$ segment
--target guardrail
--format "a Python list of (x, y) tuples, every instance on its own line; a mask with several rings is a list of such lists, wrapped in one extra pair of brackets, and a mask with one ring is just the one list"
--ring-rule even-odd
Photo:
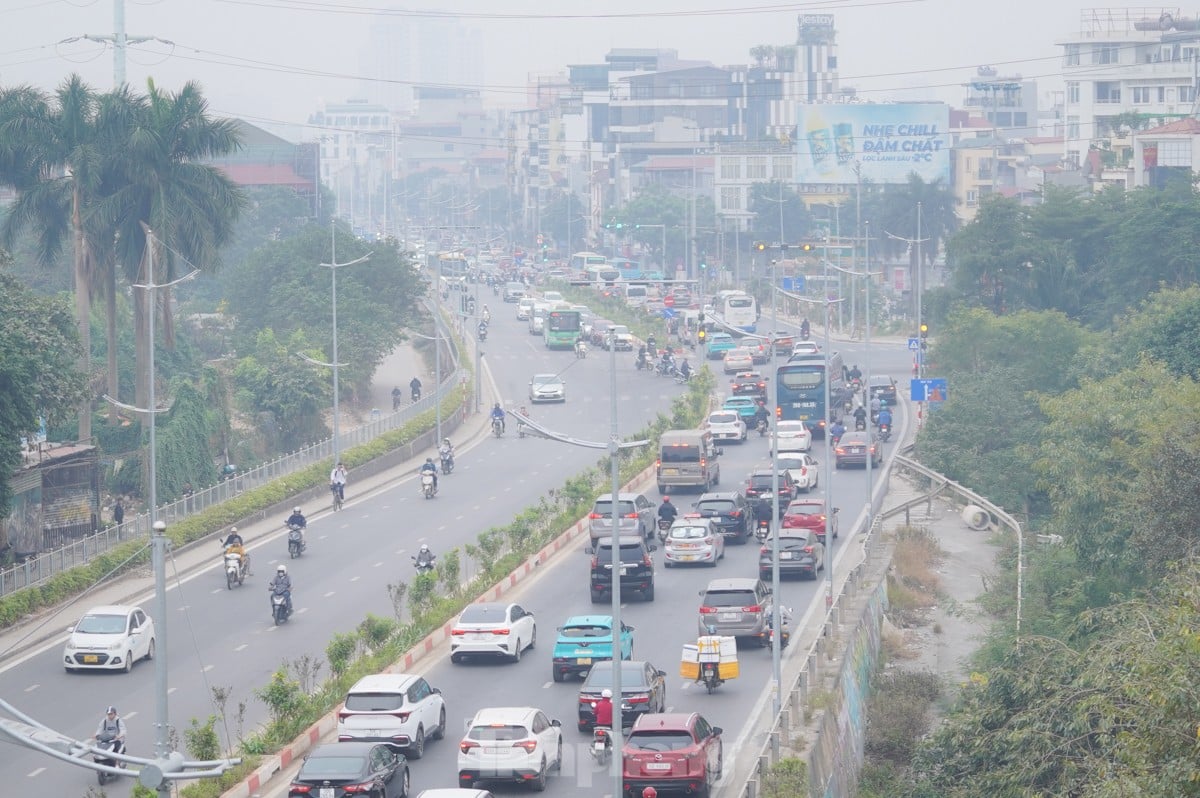
[[(0, 597), (39, 585), (58, 573), (87, 563), (126, 541), (149, 538), (151, 529), (149, 512), (143, 512), (65, 546), (30, 557), (24, 561), (0, 570)], [(202, 512), (247, 490), (257, 488), (334, 456), (333, 436), (294, 452), (286, 454), (183, 498), (158, 506), (157, 517), (170, 525), (190, 515)], [(465, 372), (460, 366), (458, 353), (451, 345), (448, 373), (432, 394), (391, 413), (383, 413), (369, 422), (339, 434), (340, 451), (368, 442), (407, 423), (414, 418), (428, 411), (462, 380)], [(445, 323), (434, 307), (433, 313), (439, 333), (452, 342)]]
[[(935, 496), (949, 492), (964, 503), (974, 505), (989, 515), (989, 522), (1011, 529), (1021, 542), (1022, 528), (1010, 514), (972, 491), (908, 457), (914, 448), (909, 444), (888, 463), (871, 498), (871, 511), (855, 530), (862, 530), (862, 558), (852, 566), (821, 622), (821, 633), (802, 656), (793, 651), (788, 663), (799, 668), (782, 694), (781, 711), (767, 724), (760, 721), (757, 725), (765, 728), (765, 737), (755, 756), (753, 766), (744, 783), (721, 793), (739, 798), (760, 798), (760, 785), (772, 767), (780, 761), (790, 747), (796, 750), (790, 755), (803, 757), (808, 761), (810, 795), (833, 798), (851, 793), (862, 763), (863, 724), (853, 725), (829, 710), (820, 720), (814, 741), (806, 734), (811, 694), (821, 686), (834, 637), (845, 614), (852, 611), (851, 600), (859, 598), (877, 556), (885, 551), (880, 544), (883, 521), (904, 513), (907, 524), (911, 510), (921, 504), (931, 504)], [(846, 640), (864, 634), (877, 646), (885, 601), (884, 583), (879, 582), (860, 610), (858, 619), (846, 633)], [(923, 481), (923, 494), (880, 512), (892, 473), (904, 472)], [(821, 705), (827, 709), (837, 705), (840, 692), (852, 681), (851, 689), (859, 689), (859, 673), (846, 673), (856, 663), (844, 656), (834, 682), (832, 701), (827, 695)], [(865, 708), (865, 694), (859, 694), (857, 705)]]

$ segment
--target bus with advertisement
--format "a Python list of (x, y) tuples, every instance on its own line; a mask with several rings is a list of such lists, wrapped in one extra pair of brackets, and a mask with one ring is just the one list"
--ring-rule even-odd
[(588, 251), (576, 252), (570, 256), (568, 266), (571, 271), (576, 274), (584, 274), (591, 266), (604, 266), (608, 265), (608, 259), (604, 255), (597, 253)]
[(468, 262), (465, 253), (454, 251), (456, 252), (438, 252), (437, 257), (438, 276), (447, 281), (451, 289), (465, 290), (468, 267)]
[(746, 332), (755, 333), (759, 314), (757, 299), (751, 295), (741, 291), (721, 291), (714, 297), (713, 306), (714, 312), (728, 325)]
[[(778, 420), (798, 420), (803, 422), (816, 438), (824, 438), (827, 424), (842, 416), (842, 409), (848, 396), (843, 359), (839, 353), (834, 352), (826, 359), (825, 354), (817, 354), (792, 357), (786, 365), (779, 366), (776, 372), (776, 387), (778, 399), (776, 414)], [(826, 387), (832, 407), (826, 408)]]
[(548, 311), (543, 327), (544, 342), (547, 349), (573, 349), (581, 334), (582, 324), (582, 317), (580, 311), (556, 307)]

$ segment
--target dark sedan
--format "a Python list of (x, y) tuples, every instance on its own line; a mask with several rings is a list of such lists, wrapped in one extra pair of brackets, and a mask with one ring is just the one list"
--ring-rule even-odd
[[(779, 568), (781, 577), (790, 574), (798, 574), (804, 577), (815, 579), (819, 571), (823, 569), (825, 548), (815, 530), (802, 528), (792, 528), (779, 530)], [(759, 566), (760, 578), (764, 581), (770, 580), (772, 576), (774, 542), (773, 538), (767, 538), (760, 549)]]
[(871, 398), (878, 397), (890, 407), (894, 407), (897, 403), (897, 390), (896, 381), (887, 375), (872, 375), (869, 382), (869, 389)]
[(839, 469), (848, 465), (857, 465), (865, 468), (867, 464), (868, 451), (872, 464), (877, 465), (882, 462), (882, 446), (872, 435), (866, 432), (845, 432), (835, 450), (835, 467)]
[[(622, 663), (621, 677), (622, 685), (622, 725), (626, 728), (631, 727), (641, 714), (666, 712), (666, 674), (646, 661), (628, 660)], [(603, 661), (593, 665), (580, 689), (578, 700), (578, 728), (582, 731), (590, 731), (594, 726), (594, 703), (600, 699), (603, 689), (612, 689), (613, 665), (612, 661)], [(614, 700), (614, 717), (616, 708)]]
[(742, 544), (746, 542), (753, 530), (752, 510), (740, 493), (734, 491), (705, 493), (693, 506), (700, 517), (708, 518), (727, 540), (736, 544)]
[(359, 798), (365, 794), (375, 798), (408, 798), (410, 785), (410, 777), (406, 759), (385, 744), (358, 742), (340, 742), (320, 746), (307, 756), (289, 788), (289, 798)]

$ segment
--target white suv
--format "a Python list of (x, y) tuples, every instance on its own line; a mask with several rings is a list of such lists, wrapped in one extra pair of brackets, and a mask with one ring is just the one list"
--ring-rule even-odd
[(447, 727), (445, 703), (439, 690), (430, 686), (422, 676), (401, 673), (372, 675), (361, 678), (349, 691), (344, 706), (338, 712), (338, 741), (381, 742), (404, 751), (408, 759), (422, 758), (427, 739), (443, 739)]
[(506, 781), (530, 784), (532, 789), (539, 792), (545, 790), (549, 771), (562, 769), (562, 735), (559, 721), (549, 719), (543, 711), (530, 707), (485, 708), (477, 712), (460, 744), (457, 762), (460, 787), (473, 787), (479, 781)]

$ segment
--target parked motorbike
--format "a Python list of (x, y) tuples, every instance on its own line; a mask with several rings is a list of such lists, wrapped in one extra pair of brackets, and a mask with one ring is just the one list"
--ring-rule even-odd
[[(116, 750), (118, 742), (114, 736), (103, 736), (96, 739), (96, 747), (110, 753)], [(111, 767), (124, 768), (126, 764), (111, 757), (97, 753), (93, 755), (93, 760), (96, 764)], [(119, 776), (102, 771), (97, 771), (97, 783), (102, 786)]]
[(433, 499), (437, 490), (434, 475), (430, 473), (426, 472), (421, 474), (421, 486), (423, 495), (427, 499)]
[(412, 556), (414, 567), (418, 574), (430, 573), (434, 570), (436, 563), (436, 555), (431, 554), (428, 559), (420, 559), (415, 555)]
[(244, 558), (236, 552), (227, 550), (224, 553), (223, 558), (227, 583), (227, 589), (231, 589), (235, 584), (240, 586), (244, 581), (246, 575), (245, 571)]
[(493, 435), (498, 438), (503, 435), (503, 422), (498, 418), (493, 418), (491, 422), (492, 430)]
[(575, 345), (575, 353), (578, 359), (585, 359), (588, 352), (588, 348), (586, 343), (582, 341), (578, 341)]
[(280, 625), (286, 623), (290, 617), (291, 611), (288, 605), (288, 594), (285, 590), (269, 588), (271, 591), (271, 603), (273, 619), (275, 625)]
[(658, 530), (657, 535), (660, 541), (664, 543), (669, 533), (671, 522), (665, 518), (659, 518), (657, 522), (657, 528)]
[(590, 750), (593, 760), (602, 767), (608, 764), (612, 753), (612, 742), (610, 730), (604, 727), (595, 727), (593, 731), (592, 744)]
[(290, 558), (296, 558), (302, 555), (306, 548), (306, 544), (303, 533), (303, 528), (295, 524), (288, 524), (288, 552)]

